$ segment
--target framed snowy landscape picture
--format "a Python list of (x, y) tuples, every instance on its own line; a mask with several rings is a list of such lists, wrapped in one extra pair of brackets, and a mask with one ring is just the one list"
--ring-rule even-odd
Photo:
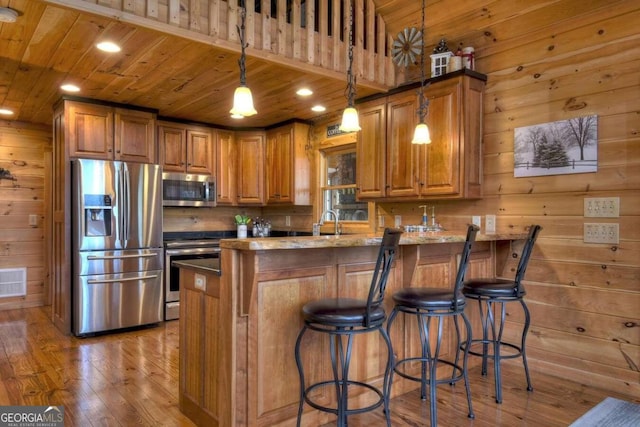
[(592, 115), (525, 127), (516, 128), (514, 138), (514, 177), (523, 177), (597, 172), (597, 115)]

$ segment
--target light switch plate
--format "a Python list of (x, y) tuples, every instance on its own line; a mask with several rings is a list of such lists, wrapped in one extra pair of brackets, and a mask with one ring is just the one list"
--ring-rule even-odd
[(485, 233), (495, 233), (496, 231), (496, 216), (494, 215), (486, 215), (485, 218)]
[(472, 216), (472, 224), (477, 225), (475, 226), (481, 227), (481, 216)]
[(603, 197), (601, 198), (584, 198), (584, 217), (614, 218), (619, 217), (620, 201), (620, 197)]
[(619, 244), (619, 223), (584, 223), (584, 234), (583, 241), (586, 243), (594, 243)]
[(394, 220), (394, 227), (396, 228), (400, 228), (402, 224), (402, 216), (400, 215), (395, 215)]

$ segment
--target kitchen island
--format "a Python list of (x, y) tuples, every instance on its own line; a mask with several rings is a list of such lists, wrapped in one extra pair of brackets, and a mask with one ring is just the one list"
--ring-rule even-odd
[[(181, 267), (181, 289), (180, 408), (199, 425), (232, 426), (295, 425), (299, 396), (299, 381), (293, 353), (297, 335), (302, 325), (301, 308), (308, 301), (330, 297), (366, 297), (383, 233), (353, 235), (239, 239), (222, 239), (220, 276), (194, 266)], [(457, 271), (458, 259), (467, 231), (447, 231), (434, 233), (404, 233), (400, 242), (401, 246), (388, 281), (385, 305), (388, 314), (392, 308), (391, 294), (404, 286), (451, 286)], [(524, 232), (511, 234), (477, 235), (466, 278), (510, 274), (515, 265), (511, 253), (519, 253), (519, 245), (526, 236)], [(350, 376), (379, 386), (382, 380), (386, 358), (386, 348), (376, 333), (369, 337), (360, 335), (354, 342)], [(302, 345), (303, 362), (308, 383), (332, 376), (327, 340), (308, 333)], [(417, 354), (419, 347), (414, 324), (399, 316), (390, 333), (397, 358)], [(332, 416), (305, 406), (304, 425), (318, 425), (331, 421)], [(395, 377), (391, 396), (403, 394), (415, 388), (418, 384)], [(333, 399), (333, 389), (319, 390), (316, 400), (329, 405)], [(371, 395), (350, 396), (350, 405), (365, 405)], [(474, 306), (467, 308), (475, 331), (480, 330)], [(442, 342), (446, 345), (454, 340), (446, 338), (451, 332), (449, 327)], [(444, 348), (449, 353), (456, 349)]]

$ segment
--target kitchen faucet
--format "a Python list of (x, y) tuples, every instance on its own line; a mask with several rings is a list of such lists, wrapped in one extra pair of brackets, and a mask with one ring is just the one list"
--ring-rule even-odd
[(324, 221), (326, 214), (332, 214), (334, 217), (334, 232), (335, 236), (340, 234), (339, 223), (339, 218), (337, 213), (333, 210), (328, 209), (323, 212), (319, 220), (319, 224), (320, 226), (324, 225)]
[(427, 228), (430, 231), (444, 231), (444, 229), (440, 224), (436, 222), (435, 211), (435, 205), (431, 205), (431, 226)]

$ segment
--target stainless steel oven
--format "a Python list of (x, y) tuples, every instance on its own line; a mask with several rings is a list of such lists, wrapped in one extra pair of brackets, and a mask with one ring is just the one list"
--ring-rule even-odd
[(235, 232), (176, 232), (174, 233), (164, 233), (165, 260), (164, 289), (164, 312), (165, 320), (179, 319), (180, 295), (179, 269), (171, 264), (175, 261), (192, 259), (215, 258), (220, 258), (220, 239), (226, 237), (235, 237)]

